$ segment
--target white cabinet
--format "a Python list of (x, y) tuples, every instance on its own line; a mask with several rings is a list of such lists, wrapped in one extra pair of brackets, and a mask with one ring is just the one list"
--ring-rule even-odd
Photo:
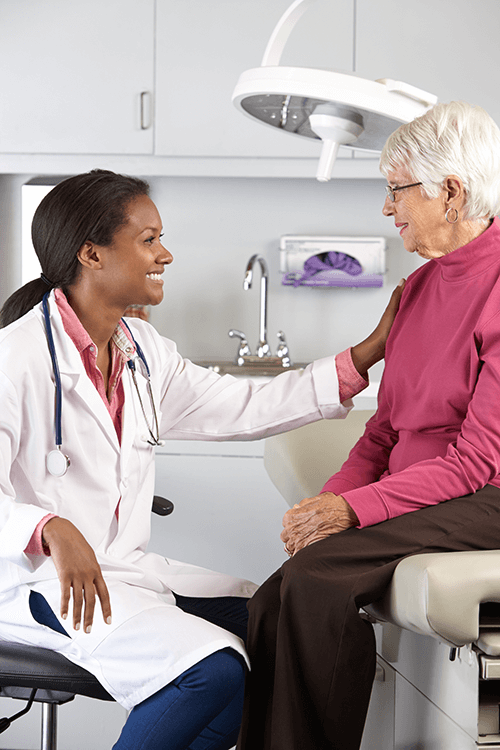
[[(290, 0), (227, 0), (158, 0), (157, 17), (157, 37), (156, 154), (170, 156), (273, 158), (318, 158), (321, 146), (312, 140), (279, 132), (249, 119), (236, 110), (230, 98), (241, 72), (259, 66), (270, 35), (280, 17), (290, 4)], [(294, 30), (285, 49), (281, 64), (286, 65), (352, 70), (353, 52), (353, 0), (318, 0), (301, 19)], [(347, 149), (343, 155), (350, 157), (351, 152)]]
[[(478, 746), (473, 738), (469, 735), (448, 716), (432, 703), (428, 698), (397, 673), (395, 694), (396, 698), (394, 735), (394, 750), (422, 749), (426, 750), (478, 750)], [(490, 745), (486, 747), (495, 748)]]
[[(314, 177), (321, 143), (278, 131), (244, 116), (232, 105), (231, 96), (241, 72), (259, 66), (273, 28), (292, 0), (82, 0), (77, 4), (61, 0), (4, 0), (0, 1), (0, 172), (68, 174), (98, 165), (139, 174), (170, 175)], [(283, 53), (281, 65), (341, 70), (374, 80), (381, 77), (394, 77), (436, 94), (442, 102), (458, 98), (482, 105), (500, 124), (500, 99), (496, 93), (494, 75), (500, 61), (498, 40), (499, 0), (417, 0), (395, 6), (392, 0), (316, 0), (295, 26)], [(338, 177), (378, 177), (377, 157), (343, 148), (333, 174)]]
[(176, 505), (173, 514), (167, 517), (152, 516), (152, 530), (151, 541), (148, 549), (168, 557), (251, 580), (260, 584), (287, 559), (280, 538), (283, 516), (288, 509), (286, 503), (269, 479), (263, 464), (263, 441), (210, 443), (189, 441), (169, 441), (156, 451), (156, 493), (169, 499)]
[(4, 153), (145, 154), (153, 150), (152, 101), (154, 74), (154, 0), (82, 0), (78, 4), (62, 0), (2, 0), (0, 7), (0, 151)]
[(499, 21), (499, 0), (439, 0), (418, 0), (394, 4), (393, 0), (357, 0), (357, 25), (356, 74), (371, 79), (386, 77), (401, 80), (437, 95), (440, 101), (462, 100), (484, 107), (500, 126), (500, 105), (496, 77), (500, 64), (500, 48), (498, 43)]

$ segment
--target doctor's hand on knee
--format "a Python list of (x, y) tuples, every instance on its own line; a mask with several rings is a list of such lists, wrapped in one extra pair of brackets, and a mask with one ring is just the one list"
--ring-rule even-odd
[(73, 593), (73, 627), (78, 630), (81, 623), (83, 607), (83, 628), (86, 633), (90, 632), (93, 621), (96, 594), (100, 601), (104, 621), (111, 624), (111, 608), (108, 590), (94, 552), (80, 531), (69, 521), (63, 518), (57, 517), (51, 519), (45, 524), (42, 534), (43, 542), (49, 549), (61, 584), (61, 617), (66, 620), (72, 591)]
[(285, 549), (290, 556), (294, 555), (301, 549), (313, 543), (329, 536), (357, 525), (359, 521), (354, 511), (342, 496), (338, 496), (330, 492), (325, 492), (311, 498), (306, 498), (286, 513), (283, 519), (283, 530), (281, 538), (285, 545)]

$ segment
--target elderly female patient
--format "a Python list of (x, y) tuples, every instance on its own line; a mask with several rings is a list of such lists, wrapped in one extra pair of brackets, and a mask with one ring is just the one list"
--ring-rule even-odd
[(242, 750), (352, 750), (359, 748), (375, 669), (375, 644), (371, 625), (359, 617), (358, 609), (382, 596), (399, 561), (410, 554), (496, 548), (500, 545), (500, 225), (496, 215), (500, 208), (500, 131), (484, 110), (459, 102), (441, 104), (391, 135), (383, 150), (380, 169), (389, 183), (383, 211), (398, 227), (406, 250), (429, 260), (409, 277), (386, 348), (386, 364), (376, 413), (340, 471), (329, 479), (319, 496), (306, 499), (285, 514), (282, 538), (291, 557), (258, 591), (250, 602), (249, 649), (252, 666), (247, 688), (244, 722), (238, 747)]

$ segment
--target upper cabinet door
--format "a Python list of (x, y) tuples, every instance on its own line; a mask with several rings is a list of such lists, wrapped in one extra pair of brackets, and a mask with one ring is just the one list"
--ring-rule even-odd
[[(170, 156), (235, 157), (319, 157), (320, 144), (312, 140), (277, 131), (245, 116), (234, 107), (231, 98), (240, 74), (248, 69), (259, 67), (269, 38), (281, 15), (292, 4), (290, 0), (157, 0), (156, 154)], [(353, 0), (318, 0), (299, 20), (285, 48), (281, 64), (300, 67), (329, 68), (351, 72), (353, 61)]]
[(410, 2), (396, 2), (389, 0), (357, 0), (357, 20), (356, 73), (369, 79), (394, 78), (435, 94), (441, 102), (460, 100), (482, 106), (500, 126), (500, 97), (498, 93), (497, 74), (500, 68), (499, 21), (499, 0), (414, 0)]
[(0, 0), (0, 152), (47, 153), (143, 154), (153, 152), (152, 102), (154, 75), (154, 0), (43, 0)]

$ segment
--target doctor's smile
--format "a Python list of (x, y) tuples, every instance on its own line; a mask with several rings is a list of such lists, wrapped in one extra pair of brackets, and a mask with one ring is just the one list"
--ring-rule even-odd
[[(115, 294), (117, 303), (121, 302), (122, 314), (129, 305), (158, 305), (163, 299), (163, 282), (162, 275), (166, 266), (173, 262), (173, 256), (162, 244), (162, 222), (157, 208), (148, 195), (133, 198), (128, 204), (123, 225), (118, 228), (110, 244), (106, 247), (85, 245), (79, 253), (80, 262), (87, 268), (91, 262), (97, 271), (96, 284), (106, 284), (106, 295)], [(144, 284), (139, 283), (141, 278), (146, 280)]]

